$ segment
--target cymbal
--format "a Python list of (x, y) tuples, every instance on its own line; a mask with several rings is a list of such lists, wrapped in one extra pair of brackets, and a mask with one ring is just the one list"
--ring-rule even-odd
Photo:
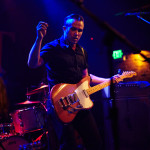
[(19, 103), (15, 104), (18, 105), (22, 105), (35, 104), (39, 104), (41, 102), (39, 101), (32, 101), (26, 100), (26, 101)]
[(28, 92), (27, 93), (26, 95), (29, 96), (33, 94), (35, 94), (41, 92), (45, 89), (48, 88), (48, 85), (42, 85), (42, 86), (38, 88)]

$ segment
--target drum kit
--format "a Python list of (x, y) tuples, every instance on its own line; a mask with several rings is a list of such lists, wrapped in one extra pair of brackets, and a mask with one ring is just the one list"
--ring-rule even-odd
[[(29, 99), (23, 102), (19, 103), (15, 105), (20, 108), (10, 113), (11, 123), (1, 123), (0, 126), (0, 150), (42, 150), (46, 149), (47, 145), (46, 140), (47, 142), (47, 132), (48, 134), (47, 125), (47, 115), (46, 102), (48, 99), (49, 92), (48, 91), (48, 85), (43, 85), (39, 87), (26, 93), (27, 99)], [(40, 101), (30, 101), (30, 97), (34, 95), (34, 94), (38, 94), (40, 93), (44, 93), (44, 98)]]

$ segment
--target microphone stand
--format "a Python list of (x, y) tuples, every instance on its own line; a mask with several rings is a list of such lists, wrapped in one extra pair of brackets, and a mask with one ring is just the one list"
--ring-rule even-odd
[[(142, 17), (138, 15), (135, 16), (140, 19), (149, 24), (150, 24), (150, 22)], [(150, 12), (149, 11), (149, 13), (150, 13)]]

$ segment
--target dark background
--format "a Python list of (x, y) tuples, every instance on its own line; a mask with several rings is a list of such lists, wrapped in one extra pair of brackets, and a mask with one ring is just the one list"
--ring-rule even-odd
[[(113, 50), (122, 49), (123, 52), (129, 59), (134, 50), (123, 42), (122, 42), (116, 37), (111, 38), (110, 33), (95, 21), (72, 0), (29, 0), (0, 0), (0, 32), (2, 36), (2, 44), (1, 42), (2, 50), (2, 66), (1, 75), (5, 83), (7, 91), (10, 112), (16, 109), (14, 104), (27, 100), (26, 92), (39, 87), (42, 82), (46, 84), (46, 75), (45, 68), (41, 67), (37, 69), (29, 69), (27, 65), (28, 54), (36, 38), (36, 26), (39, 21), (46, 21), (49, 25), (48, 32), (43, 42), (43, 46), (47, 42), (54, 40), (62, 35), (62, 26), (64, 17), (72, 13), (77, 13), (82, 15), (85, 19), (85, 29), (82, 37), (79, 43), (87, 50), (89, 58), (89, 72), (98, 76), (105, 77), (109, 77), (112, 75), (117, 73), (117, 69), (138, 71), (138, 76), (124, 81), (146, 81), (150, 82), (150, 64), (142, 58), (138, 58), (142, 63), (139, 67), (137, 64), (138, 59), (134, 60), (130, 59), (124, 63), (122, 59), (117, 60), (113, 60), (111, 56)], [(106, 22), (129, 40), (134, 46), (140, 50), (147, 50), (146, 56), (150, 59), (150, 25), (135, 16), (125, 16), (125, 12), (146, 11), (150, 12), (150, 4), (149, 0), (124, 0), (120, 1), (114, 0), (85, 0), (83, 4), (88, 11), (94, 14), (99, 21)], [(150, 22), (150, 14), (146, 15), (141, 15)], [(101, 95), (96, 95), (94, 99), (100, 99)], [(94, 113), (99, 113), (99, 108), (96, 108)], [(109, 48), (108, 46), (109, 42), (113, 44)], [(99, 105), (100, 109), (102, 104), (98, 104)]]
[[(112, 63), (111, 56), (112, 52), (110, 52), (104, 43), (109, 40), (103, 40), (106, 36), (107, 30), (105, 30), (100, 26), (71, 0), (42, 0), (38, 1), (32, 0), (31, 1), (25, 0), (20, 1), (18, 0), (1, 0), (0, 9), (0, 30), (2, 33), (2, 59), (3, 77), (6, 83), (10, 103), (14, 103), (26, 100), (26, 92), (28, 87), (29, 91), (32, 86), (38, 86), (42, 82), (45, 75), (45, 71), (42, 67), (38, 69), (29, 69), (27, 65), (28, 54), (33, 44), (36, 37), (36, 26), (39, 21), (44, 21), (48, 22), (49, 26), (47, 35), (44, 40), (43, 44), (61, 36), (62, 32), (62, 28), (63, 22), (64, 17), (72, 13), (78, 13), (84, 16), (85, 20), (85, 28), (83, 36), (81, 39), (80, 44), (87, 50), (89, 57), (89, 67), (90, 73), (100, 76), (105, 77), (110, 77), (111, 72), (109, 71), (114, 70), (114, 74), (116, 74), (116, 67), (118, 70), (118, 66), (115, 65), (119, 63), (123, 60), (120, 60)], [(97, 17), (100, 21), (104, 21), (114, 28), (123, 35), (137, 47), (140, 49), (149, 51), (149, 39), (150, 31), (149, 29), (150, 25), (134, 16), (126, 16), (122, 13), (126, 12), (143, 7), (144, 7), (147, 9), (143, 9), (148, 11), (149, 7), (147, 8), (146, 7), (150, 4), (147, 0), (133, 0), (131, 1), (127, 0), (121, 1), (111, 0), (102, 0), (100, 1), (96, 0), (84, 0), (84, 6)], [(124, 54), (129, 54), (133, 52), (131, 48), (116, 38), (114, 38), (113, 46), (112, 50), (118, 49), (122, 49)], [(145, 14), (145, 18), (150, 20), (150, 16)], [(150, 80), (145, 78), (141, 80)], [(126, 69), (131, 70), (130, 67)], [(90, 40), (92, 36), (93, 40)], [(135, 78), (132, 80), (136, 80)]]

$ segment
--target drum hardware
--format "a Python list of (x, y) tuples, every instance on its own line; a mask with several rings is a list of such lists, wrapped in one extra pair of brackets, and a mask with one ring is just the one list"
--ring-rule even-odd
[(25, 95), (30, 96), (31, 96), (31, 95), (39, 93), (44, 91), (44, 92), (48, 90), (48, 85), (43, 85), (38, 88), (28, 92), (28, 91), (27, 89), (27, 94)]
[(44, 150), (45, 149), (45, 145), (42, 144), (41, 141), (37, 141), (37, 142), (30, 143), (22, 145), (19, 146), (19, 150), (42, 150), (43, 149)]
[[(40, 103), (43, 104), (43, 105), (45, 108), (46, 111), (46, 105), (45, 105), (48, 99), (49, 95), (49, 87), (48, 89), (49, 86), (45, 84), (41, 83), (41, 86), (33, 90), (29, 91), (27, 87), (27, 94), (26, 92), (27, 100), (24, 102), (18, 103), (15, 105), (24, 105), (28, 104), (26, 105), (30, 104), (28, 105), (32, 104), (36, 104)], [(38, 99), (40, 99), (40, 101), (31, 101), (30, 99), (32, 95), (32, 99), (36, 99), (35, 98), (36, 97), (37, 100)], [(38, 96), (37, 98), (36, 96)]]
[(36, 104), (40, 104), (42, 102), (38, 101), (34, 101), (26, 100), (26, 101), (19, 103), (15, 104), (18, 105), (25, 105)]
[[(38, 131), (33, 133), (29, 133), (25, 134), (24, 138), (25, 137), (28, 141), (32, 141), (27, 144), (21, 145), (20, 144), (19, 150), (44, 150), (48, 148), (46, 148), (47, 146), (47, 141), (48, 143), (47, 139), (47, 135), (48, 131), (44, 130), (38, 133)], [(28, 139), (28, 138), (28, 134), (30, 134), (29, 136), (31, 139)], [(32, 137), (32, 138), (30, 137), (31, 135)]]
[[(47, 135), (47, 131), (43, 131), (45, 130), (41, 131), (39, 136), (37, 137), (36, 138), (36, 139), (32, 137), (32, 139), (28, 139), (26, 135), (26, 137), (22, 135), (22, 136), (17, 135), (13, 136), (8, 136), (10, 137), (3, 138), (3, 140), (0, 140), (0, 150), (11, 150), (9, 149), (14, 150), (45, 150), (47, 146), (47, 139), (46, 141), (47, 136), (45, 135)], [(32, 135), (32, 133), (30, 133), (31, 135)], [(34, 137), (35, 136), (34, 134), (33, 132)]]

